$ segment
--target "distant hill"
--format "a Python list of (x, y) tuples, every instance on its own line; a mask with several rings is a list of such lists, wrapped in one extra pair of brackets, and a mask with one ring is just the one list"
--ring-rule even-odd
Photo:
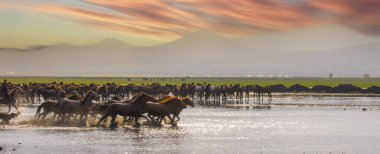
[(327, 76), (331, 71), (337, 76), (347, 76), (356, 77), (368, 73), (373, 76), (380, 76), (380, 61), (376, 59), (380, 56), (380, 38), (368, 37), (342, 27), (328, 25), (319, 27), (312, 27), (291, 32), (266, 34), (242, 38), (228, 38), (204, 31), (192, 33), (172, 42), (152, 47), (134, 47), (116, 39), (107, 39), (94, 44), (80, 46), (63, 43), (47, 46), (36, 46), (29, 49), (0, 49), (0, 75), (52, 75), (65, 76), (88, 75), (130, 75), (153, 76), (207, 76), (230, 76), (265, 75), (312, 76)]

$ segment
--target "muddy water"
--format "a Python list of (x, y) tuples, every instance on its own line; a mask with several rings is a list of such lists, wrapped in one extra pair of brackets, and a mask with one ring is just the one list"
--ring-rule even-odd
[[(183, 153), (304, 153), (380, 153), (380, 106), (380, 98), (373, 97), (369, 98), (365, 97), (286, 97), (274, 99), (269, 108), (262, 104), (260, 108), (252, 102), (241, 102), (231, 101), (222, 103), (222, 107), (218, 106), (198, 106), (194, 108), (190, 108), (183, 111), (178, 127), (172, 127), (168, 125), (158, 128), (154, 128), (146, 126), (137, 129), (129, 126), (121, 127), (114, 130), (106, 128), (60, 127), (39, 127), (32, 125), (21, 125), (22, 121), (30, 119), (37, 108), (22, 107), (23, 114), (16, 119), (12, 121), (12, 125), (3, 126), (0, 130), (0, 146), (5, 148), (3, 152), (30, 153), (124, 153), (128, 152)], [(336, 106), (323, 106), (323, 104), (336, 104)], [(314, 106), (307, 106), (303, 104), (317, 104)], [(210, 104), (210, 102), (198, 102), (202, 104)], [(368, 111), (361, 111), (365, 107)], [(230, 106), (235, 103), (234, 107)]]

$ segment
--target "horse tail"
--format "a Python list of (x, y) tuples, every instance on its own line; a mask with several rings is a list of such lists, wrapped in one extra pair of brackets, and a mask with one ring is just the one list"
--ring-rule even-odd
[(41, 104), (40, 104), (38, 108), (37, 109), (35, 117), (37, 117), (37, 116), (40, 112), (40, 111), (45, 104), (45, 102)]

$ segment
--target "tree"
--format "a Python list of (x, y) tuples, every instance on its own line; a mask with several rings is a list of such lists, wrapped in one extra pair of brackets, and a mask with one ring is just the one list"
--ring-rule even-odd
[(329, 73), (329, 77), (330, 79), (333, 78), (333, 73)]
[(364, 73), (363, 78), (368, 79), (370, 78), (370, 75), (369, 74), (365, 74)]

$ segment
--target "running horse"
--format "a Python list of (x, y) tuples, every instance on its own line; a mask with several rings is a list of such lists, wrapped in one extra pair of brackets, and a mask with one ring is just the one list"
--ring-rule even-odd
[[(184, 98), (180, 99), (181, 98), (167, 96), (162, 100), (158, 102), (160, 103), (149, 102), (145, 105), (144, 110), (145, 113), (148, 113), (148, 117), (152, 120), (153, 123), (157, 124), (161, 124), (161, 123), (165, 116), (169, 118), (173, 127), (176, 123), (175, 122), (175, 118), (178, 118), (177, 122), (180, 120), (179, 115), (182, 110), (188, 107), (186, 106), (189, 105), (193, 107), (194, 107), (194, 103), (188, 98)], [(173, 118), (169, 115), (173, 114)], [(159, 117), (155, 120), (154, 117)]]
[(65, 98), (58, 101), (58, 103), (55, 108), (61, 117), (63, 117), (62, 121), (66, 115), (67, 113), (67, 116), (70, 120), (70, 118), (73, 114), (77, 114), (81, 115), (80, 118), (80, 120), (82, 120), (84, 116), (86, 119), (84, 120), (87, 120), (87, 115), (89, 111), (89, 109), (92, 105), (92, 101), (95, 100), (99, 101), (100, 97), (98, 94), (92, 91), (89, 91), (84, 97), (82, 100), (73, 100), (67, 99)]
[(11, 90), (10, 95), (10, 99), (7, 98), (2, 95), (1, 97), (0, 95), (0, 104), (4, 104), (9, 106), (9, 109), (7, 113), (9, 113), (11, 109), (11, 106), (15, 107), (15, 110), (16, 108), (18, 114), (20, 113), (17, 106), (16, 107), (16, 102), (17, 96), (19, 93), (23, 93), (23, 90), (19, 87), (14, 88), (16, 89)]
[(116, 118), (117, 115), (124, 116), (124, 117), (129, 116), (134, 117), (135, 121), (135, 127), (139, 127), (140, 125), (137, 120), (141, 117), (143, 117), (147, 119), (143, 114), (144, 108), (148, 101), (154, 102), (158, 102), (156, 99), (144, 93), (140, 93), (135, 96), (129, 103), (115, 103), (108, 105), (108, 107), (104, 110), (104, 114), (100, 119), (97, 124), (97, 126), (99, 126), (101, 122), (105, 120), (108, 116), (112, 116), (110, 128), (111, 127), (115, 127), (116, 126), (115, 122)]

